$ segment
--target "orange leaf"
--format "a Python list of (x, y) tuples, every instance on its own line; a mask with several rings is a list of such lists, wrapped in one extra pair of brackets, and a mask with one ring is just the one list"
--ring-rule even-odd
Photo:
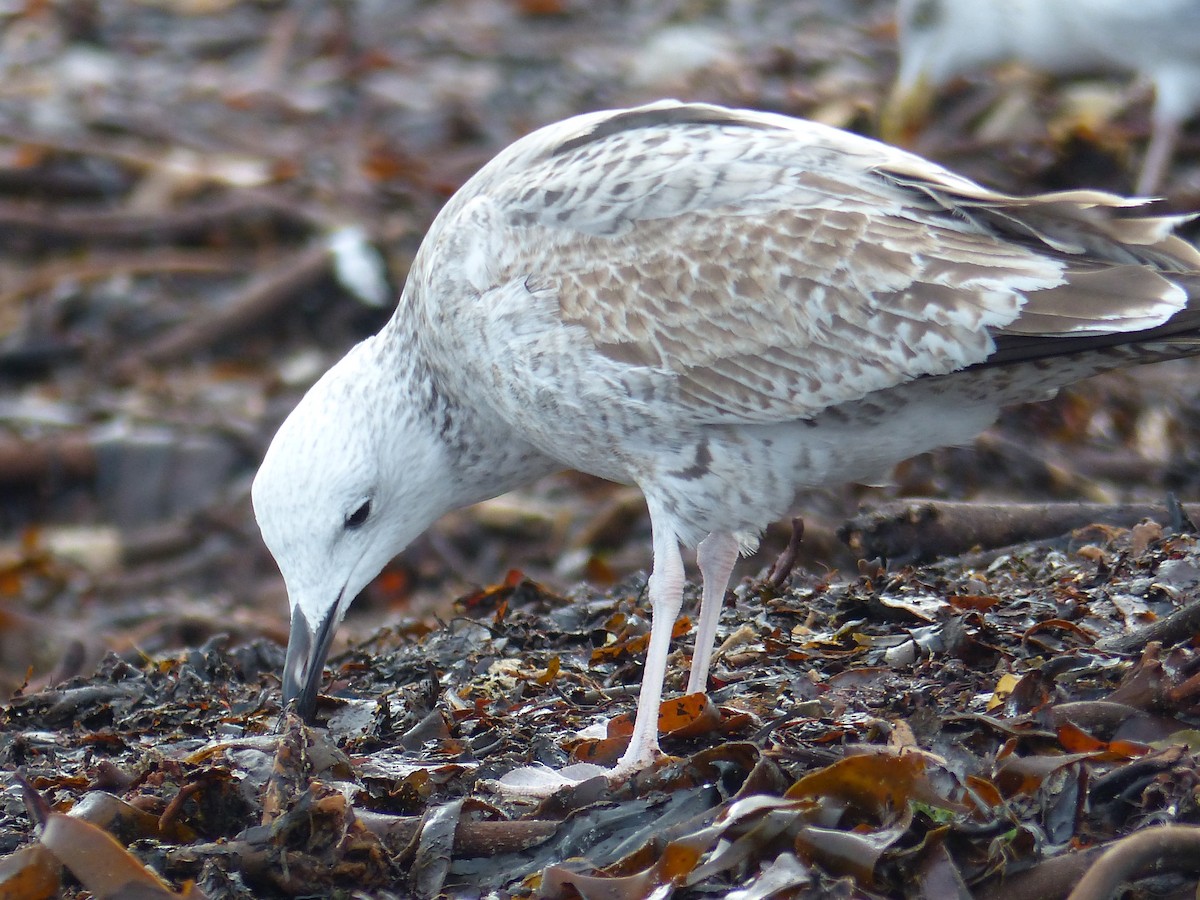
[(474, 592), (461, 598), (457, 602), (465, 608), (470, 609), (486, 606), (495, 606), (508, 599), (516, 588), (526, 580), (524, 575), (519, 569), (510, 569), (507, 573), (503, 582), (498, 585), (492, 585)]
[(1006, 797), (1011, 797), (1020, 794), (1030, 795), (1036, 792), (1046, 778), (1060, 769), (1084, 759), (1093, 759), (1101, 754), (1085, 752), (1047, 756), (1034, 755), (1022, 757), (1014, 753), (1005, 756), (996, 768), (993, 780)]
[(493, 617), (493, 622), (498, 625), (503, 622), (507, 614), (509, 607), (509, 600), (506, 596), (496, 607)]
[(609, 765), (616, 761), (628, 746), (633, 732), (633, 720), (628, 714), (622, 714), (608, 720), (606, 724), (606, 737), (601, 739), (581, 739), (569, 745), (569, 750), (573, 759), (579, 762), (588, 762), (600, 765)]
[(913, 752), (897, 754), (888, 752), (872, 752), (847, 757), (801, 778), (784, 795), (789, 799), (809, 798), (820, 799), (837, 799), (857, 807), (883, 821), (891, 811), (905, 808), (910, 800), (918, 800), (944, 808), (959, 808), (958, 804), (943, 796), (934, 787), (927, 776), (925, 755)]
[(561, 668), (561, 664), (560, 657), (556, 655), (549, 659), (546, 670), (536, 676), (531, 680), (540, 685), (549, 685), (559, 675)]
[(965, 784), (972, 790), (967, 792), (965, 799), (974, 810), (983, 813), (989, 813), (1003, 805), (1003, 796), (997, 787), (991, 782), (983, 778), (973, 775), (966, 775)]
[(722, 734), (735, 734), (762, 723), (754, 715), (744, 710), (728, 707), (721, 707), (721, 719), (719, 729)]
[(1147, 755), (1151, 752), (1151, 748), (1144, 744), (1137, 742), (1117, 739), (1108, 743), (1108, 754), (1130, 759), (1137, 758)]
[(699, 692), (663, 701), (658, 711), (658, 729), (660, 734), (682, 737), (692, 737), (712, 732), (720, 725), (721, 717), (718, 709), (705, 692)]
[(22, 848), (0, 859), (0, 900), (49, 900), (59, 895), (60, 881), (59, 874), (61, 866), (57, 858), (39, 843)]
[(566, 14), (566, 6), (563, 0), (516, 0), (516, 4), (520, 13), (526, 16), (559, 16)]
[(623, 713), (608, 720), (606, 724), (606, 734), (608, 738), (623, 738), (627, 739), (631, 737), (633, 732), (633, 719), (628, 713)]
[(1146, 744), (1126, 740), (1102, 741), (1089, 734), (1070, 722), (1066, 722), (1057, 729), (1060, 743), (1069, 752), (1096, 754), (1098, 759), (1134, 759), (1145, 755), (1151, 751)]
[(1035, 634), (1042, 631), (1062, 630), (1076, 635), (1082, 638), (1087, 645), (1094, 644), (1097, 638), (1096, 633), (1074, 622), (1063, 619), (1048, 619), (1037, 623), (1026, 630), (1022, 635), (1022, 642), (1026, 642)]
[(571, 746), (571, 756), (574, 761), (592, 763), (598, 765), (610, 765), (617, 760), (629, 745), (629, 736), (618, 738), (590, 739), (580, 740)]
[(664, 881), (679, 883), (692, 872), (702, 855), (698, 848), (681, 841), (673, 841), (667, 845), (659, 862), (659, 872)]
[(1085, 732), (1071, 722), (1066, 722), (1058, 728), (1057, 732), (1060, 744), (1069, 752), (1090, 752), (1103, 751), (1107, 749), (1106, 743)]
[(173, 898), (177, 896), (165, 883), (105, 831), (91, 824), (61, 813), (52, 813), (47, 819), (40, 842), (54, 854), (89, 891), (103, 900), (117, 900), (135, 893), (141, 898)]
[(372, 587), (389, 599), (404, 599), (412, 592), (414, 587), (412, 575), (407, 569), (397, 565), (392, 565), (385, 568), (374, 580)]

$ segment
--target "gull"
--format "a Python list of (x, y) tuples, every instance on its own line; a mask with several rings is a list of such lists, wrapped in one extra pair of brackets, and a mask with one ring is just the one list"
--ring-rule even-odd
[(647, 106), (581, 115), (533, 132), (501, 152), (448, 200), (417, 251), (394, 316), (380, 332), (354, 347), (309, 390), (277, 431), (253, 483), (252, 500), (263, 537), (282, 573), (291, 605), (291, 629), (283, 675), (283, 697), (311, 719), (330, 641), (350, 602), (387, 562), (443, 514), (568, 467), (641, 488), (652, 524), (651, 634), (630, 744), (613, 769), (526, 767), (500, 781), (515, 792), (545, 793), (599, 774), (623, 778), (658, 756), (657, 720), (674, 623), (681, 610), (686, 571), (680, 547), (694, 548), (703, 585), (687, 692), (704, 691), (720, 612), (736, 558), (753, 549), (764, 526), (786, 514), (804, 487), (885, 476), (897, 461), (937, 446), (965, 443), (994, 420), (1001, 405), (1049, 395), (1060, 386), (1106, 369), (1199, 352), (1200, 251), (1172, 232), (1181, 219), (1127, 215), (1141, 202), (1091, 190), (1020, 197), (997, 193), (908, 152), (821, 124), (770, 113), (665, 101)]
[(1049, 73), (1065, 75), (1101, 72), (1135, 73), (1154, 86), (1151, 135), (1135, 190), (1145, 196), (1157, 190), (1168, 168), (1183, 123), (1200, 111), (1200, 2), (1193, 0), (926, 0), (899, 0), (897, 14), (901, 66), (883, 118), (883, 135), (894, 141), (927, 113), (936, 88), (972, 70), (1003, 62), (1018, 62)]

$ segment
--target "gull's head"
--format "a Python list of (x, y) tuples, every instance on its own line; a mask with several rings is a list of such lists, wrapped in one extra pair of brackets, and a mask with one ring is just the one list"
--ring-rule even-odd
[(311, 718), (326, 656), (336, 628), (352, 600), (398, 553), (449, 507), (444, 501), (445, 450), (433, 427), (426, 425), (413, 386), (403, 384), (395, 367), (385, 361), (381, 336), (357, 345), (313, 386), (279, 428), (251, 487), (254, 511), (265, 542), (284, 576), (291, 609), (291, 627), (283, 678), (284, 702), (294, 701), (302, 718)]

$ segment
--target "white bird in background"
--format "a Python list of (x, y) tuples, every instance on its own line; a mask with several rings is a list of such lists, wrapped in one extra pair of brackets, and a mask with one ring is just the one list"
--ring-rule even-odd
[(685, 572), (680, 546), (695, 547), (704, 589), (687, 691), (704, 691), (720, 610), (736, 557), (754, 547), (762, 527), (786, 514), (800, 488), (885, 475), (897, 461), (936, 446), (968, 442), (1007, 402), (1044, 397), (1056, 387), (1105, 369), (1200, 352), (1193, 301), (1200, 292), (1200, 251), (1171, 233), (1178, 219), (1116, 216), (1139, 202), (1088, 190), (1023, 198), (995, 193), (908, 152), (806, 120), (706, 105), (663, 102), (645, 107), (587, 114), (536, 131), (499, 153), (447, 203), (419, 248), (394, 317), (380, 333), (356, 346), (314, 385), (279, 429), (252, 487), (256, 518), (285, 578), (293, 621), (283, 677), (284, 697), (310, 718), (329, 643), (350, 602), (389, 560), (444, 513), (568, 467), (641, 487), (653, 529), (652, 631), (631, 743), (615, 768), (521, 769), (505, 782), (512, 789), (544, 793), (598, 772), (622, 776), (648, 764), (658, 753), (657, 720), (673, 625), (681, 609)]
[(1159, 188), (1170, 164), (1183, 123), (1200, 111), (1200, 0), (899, 0), (897, 10), (900, 62), (898, 76), (883, 116), (883, 136), (895, 142), (930, 111), (935, 90), (958, 76), (997, 63), (1018, 62), (1052, 74), (1068, 75), (1101, 72), (1135, 73), (1154, 85), (1154, 104), (1151, 117), (1151, 136), (1135, 191), (1147, 196)]

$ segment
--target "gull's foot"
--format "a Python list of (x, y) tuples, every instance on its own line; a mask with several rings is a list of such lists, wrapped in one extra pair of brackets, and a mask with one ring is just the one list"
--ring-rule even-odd
[(657, 749), (648, 757), (638, 755), (628, 758), (623, 756), (612, 768), (589, 763), (575, 763), (558, 770), (541, 764), (520, 767), (495, 780), (490, 781), (486, 784), (496, 791), (510, 796), (543, 799), (565, 789), (571, 789), (596, 779), (603, 778), (610, 784), (623, 781), (638, 772), (653, 765), (659, 755)]
[(616, 770), (589, 763), (580, 763), (567, 766), (560, 770), (543, 765), (524, 766), (510, 772), (498, 779), (488, 783), (492, 788), (507, 795), (541, 799), (551, 796), (564, 789), (573, 788), (598, 778), (610, 778), (616, 774)]

